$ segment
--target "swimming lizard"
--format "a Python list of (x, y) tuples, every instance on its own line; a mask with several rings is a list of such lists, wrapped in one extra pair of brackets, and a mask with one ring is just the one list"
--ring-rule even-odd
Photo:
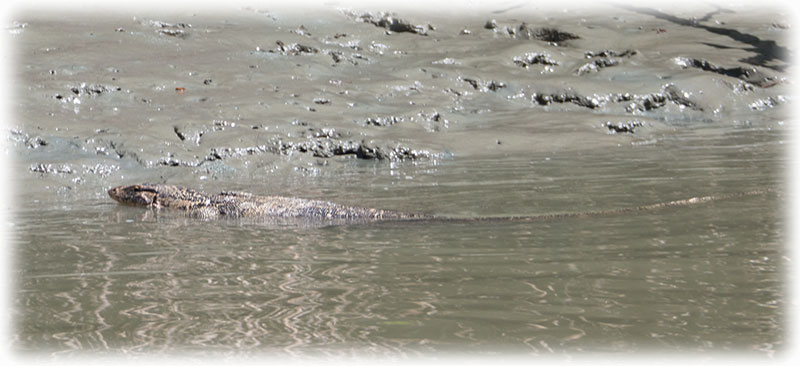
[(546, 214), (529, 216), (515, 216), (460, 218), (369, 208), (348, 206), (326, 201), (276, 196), (259, 196), (244, 192), (226, 191), (211, 195), (188, 188), (163, 184), (138, 184), (111, 188), (107, 191), (111, 198), (123, 204), (158, 209), (170, 209), (184, 211), (188, 216), (209, 219), (226, 217), (231, 218), (297, 218), (346, 222), (395, 221), (403, 220), (408, 221), (434, 220), (447, 221), (537, 221), (563, 218), (601, 216), (655, 210), (669, 207), (694, 205), (714, 201), (739, 197), (766, 194), (770, 189), (757, 190), (712, 196), (701, 196), (678, 200), (625, 208), (567, 213)]

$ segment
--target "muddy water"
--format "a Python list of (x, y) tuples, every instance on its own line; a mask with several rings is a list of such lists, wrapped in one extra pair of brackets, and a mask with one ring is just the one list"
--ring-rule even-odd
[[(786, 341), (784, 271), (789, 262), (783, 225), (788, 103), (787, 21), (776, 11), (706, 8), (673, 15), (646, 8), (614, 7), (546, 13), (528, 6), (447, 13), (408, 10), (389, 18), (377, 10), (325, 7), (300, 15), (296, 11), (246, 8), (217, 13), (112, 13), (68, 19), (40, 12), (21, 12), (5, 30), (15, 46), (15, 119), (8, 124), (8, 154), (15, 158), (8, 176), (15, 188), (13, 218), (13, 347), (33, 355), (156, 354), (404, 355), (450, 353), (537, 353), (739, 352), (765, 358), (779, 352)], [(176, 214), (118, 206), (104, 194), (110, 186), (147, 181), (186, 185), (206, 191), (234, 190), (298, 196), (358, 205), (463, 217), (534, 215), (614, 209), (685, 198), (770, 188), (767, 194), (625, 215), (530, 222), (442, 222), (341, 225), (269, 224), (255, 220), (197, 221)]]

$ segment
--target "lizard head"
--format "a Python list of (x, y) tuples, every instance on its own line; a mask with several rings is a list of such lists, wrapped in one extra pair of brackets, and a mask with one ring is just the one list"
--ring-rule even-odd
[(120, 203), (134, 206), (153, 207), (158, 207), (158, 192), (155, 185), (142, 185), (119, 186), (108, 189), (108, 193), (111, 198)]

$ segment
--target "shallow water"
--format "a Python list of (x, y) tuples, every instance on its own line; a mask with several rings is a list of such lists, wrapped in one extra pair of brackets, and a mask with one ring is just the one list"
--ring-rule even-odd
[[(17, 344), (25, 350), (171, 353), (181, 351), (236, 353), (268, 350), (296, 354), (373, 355), (429, 353), (434, 351), (567, 353), (576, 351), (625, 352), (662, 350), (775, 352), (784, 341), (784, 241), (779, 196), (767, 194), (685, 208), (673, 208), (637, 214), (524, 223), (391, 223), (322, 227), (271, 226), (255, 222), (229, 221), (204, 222), (120, 206), (103, 199), (65, 205), (58, 203), (29, 204), (16, 215), (18, 282)], [(675, 149), (673, 159), (663, 159), (659, 148), (620, 164), (597, 156), (570, 156), (544, 161), (521, 159), (446, 162), (434, 167), (417, 164), (399, 165), (394, 174), (416, 178), (399, 180), (384, 172), (372, 176), (365, 196), (384, 206), (422, 207), (461, 216), (557, 212), (631, 206), (655, 201), (773, 185), (782, 178), (774, 167), (783, 163), (776, 146), (756, 139), (748, 143)], [(342, 177), (313, 182), (343, 201), (352, 199)], [(354, 174), (367, 175), (374, 166), (353, 166)], [(640, 168), (630, 175), (631, 164)]]
[[(172, 22), (192, 19), (187, 38), (158, 34), (144, 18), (122, 17), (68, 22), (26, 13), (27, 25), (17, 34), (20, 81), (16, 123), (11, 125), (10, 150), (16, 158), (10, 180), (16, 188), (13, 215), (14, 348), (23, 353), (41, 355), (108, 354), (164, 354), (397, 355), (529, 353), (542, 354), (677, 352), (712, 354), (732, 351), (770, 357), (786, 344), (786, 254), (784, 221), (786, 137), (784, 85), (738, 89), (742, 79), (674, 66), (673, 56), (706, 57), (727, 67), (741, 64), (747, 50), (708, 46), (738, 40), (633, 11), (581, 21), (580, 13), (545, 20), (584, 37), (564, 47), (514, 38), (481, 27), (488, 16), (511, 25), (540, 15), (485, 13), (454, 19), (409, 13), (409, 19), (429, 19), (436, 26), (425, 35), (391, 33), (331, 10), (316, 21), (299, 22), (283, 14), (242, 10), (223, 19), (165, 16)], [(109, 186), (145, 181), (181, 184), (211, 192), (230, 190), (299, 196), (348, 204), (458, 217), (523, 216), (617, 209), (700, 196), (772, 189), (770, 193), (638, 213), (525, 222), (403, 222), (339, 225), (243, 220), (199, 221), (176, 214), (119, 206), (104, 194)], [(565, 85), (585, 95), (658, 92), (669, 79), (703, 106), (699, 110), (668, 101), (663, 108), (630, 112), (612, 102), (593, 110), (569, 103), (542, 106), (531, 102), (531, 94)], [(419, 158), (368, 160), (353, 155), (324, 157), (299, 150), (269, 151), (273, 140), (306, 141), (308, 128), (335, 128), (322, 142), (375, 140), (378, 147), (404, 145), (430, 154)], [(329, 54), (289, 56), (253, 50), (292, 37), (316, 46), (335, 39), (333, 29), (360, 40), (361, 63), (335, 63)], [(640, 55), (586, 77), (572, 73), (585, 51), (602, 49), (601, 43), (637, 49)], [(539, 47), (563, 61), (550, 74), (517, 67), (510, 58)], [(738, 12), (716, 14), (729, 28), (779, 39), (780, 28), (750, 20)], [(120, 84), (123, 90), (80, 97), (80, 103), (62, 101), (79, 81)], [(463, 77), (507, 82), (505, 89), (473, 91)], [(633, 133), (612, 133), (603, 122), (641, 121)], [(366, 118), (401, 114), (403, 121), (389, 126), (363, 125)], [(786, 78), (772, 61), (757, 65), (760, 71)], [(87, 39), (125, 53), (99, 53)], [(248, 153), (226, 155), (225, 151), (249, 147)], [(280, 70), (292, 67), (305, 70), (292, 76)], [(168, 62), (176, 49), (187, 58)], [(329, 104), (312, 101), (320, 95), (331, 99)], [(664, 35), (662, 45), (647, 41)], [(450, 56), (459, 62), (433, 62)], [(445, 90), (457, 84), (459, 96)], [(53, 31), (69, 25), (74, 32)], [(424, 117), (437, 110), (442, 118)]]

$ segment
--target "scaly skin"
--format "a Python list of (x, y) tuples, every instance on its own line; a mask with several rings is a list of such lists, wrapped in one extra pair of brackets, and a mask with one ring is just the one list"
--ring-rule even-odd
[(161, 184), (137, 184), (139, 185), (120, 186), (109, 189), (108, 193), (111, 198), (123, 204), (159, 209), (166, 208), (184, 211), (188, 216), (210, 219), (221, 217), (238, 218), (300, 218), (336, 221), (340, 222), (408, 220), (473, 221), (532, 221), (549, 220), (562, 218), (600, 216), (655, 210), (670, 207), (694, 205), (724, 199), (769, 193), (771, 189), (758, 190), (715, 196), (704, 196), (619, 209), (527, 216), (454, 218), (359, 207), (347, 206), (325, 201), (275, 196), (258, 196), (243, 192), (224, 192), (214, 195), (209, 195), (187, 188)]
[(423, 215), (368, 208), (352, 207), (324, 201), (274, 196), (259, 196), (242, 192), (224, 192), (214, 195), (209, 195), (187, 188), (170, 185), (156, 184), (140, 184), (136, 185), (114, 187), (108, 190), (109, 197), (121, 203), (136, 206), (156, 208), (167, 208), (181, 210), (194, 217), (209, 218), (223, 217), (238, 218), (290, 218), (294, 217), (319, 219), (365, 221), (392, 220), (409, 220), (427, 218)]

